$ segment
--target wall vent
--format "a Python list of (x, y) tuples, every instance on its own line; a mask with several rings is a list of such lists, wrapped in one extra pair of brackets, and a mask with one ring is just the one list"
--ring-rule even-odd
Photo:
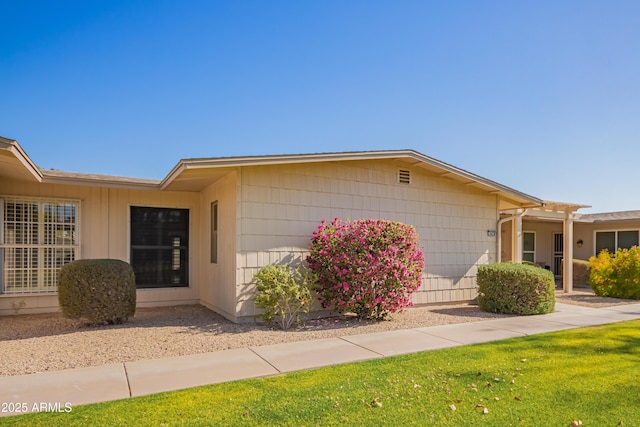
[(403, 184), (410, 184), (411, 182), (411, 174), (410, 170), (402, 169), (398, 169), (398, 183)]

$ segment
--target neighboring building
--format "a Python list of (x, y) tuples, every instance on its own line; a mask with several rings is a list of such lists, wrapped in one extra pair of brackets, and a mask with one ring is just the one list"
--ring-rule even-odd
[[(252, 277), (260, 267), (273, 263), (295, 263), (305, 258), (312, 233), (323, 219), (387, 218), (416, 226), (425, 252), (425, 268), (421, 287), (413, 297), (416, 304), (472, 300), (476, 295), (477, 266), (495, 261), (498, 247), (513, 255), (510, 259), (531, 259), (531, 251), (520, 252), (532, 213), (562, 221), (555, 224), (570, 229), (563, 241), (572, 242), (574, 212), (582, 206), (547, 202), (410, 150), (194, 159), (181, 160), (162, 181), (41, 170), (15, 141), (0, 137), (0, 314), (25, 313), (57, 311), (56, 274), (62, 264), (78, 258), (117, 258), (131, 263), (136, 273), (138, 306), (152, 306), (199, 303), (236, 322), (251, 319), (258, 313), (252, 301)], [(534, 261), (551, 259), (540, 249), (549, 232), (538, 231), (534, 240)], [(534, 231), (547, 227), (540, 221)], [(616, 237), (626, 242), (626, 234)]]

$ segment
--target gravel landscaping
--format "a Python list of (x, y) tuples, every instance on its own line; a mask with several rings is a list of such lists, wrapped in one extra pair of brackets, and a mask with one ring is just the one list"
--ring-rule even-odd
[[(344, 316), (308, 321), (303, 325), (288, 331), (257, 324), (236, 324), (201, 306), (178, 306), (138, 309), (134, 318), (122, 325), (102, 326), (97, 327), (63, 318), (59, 313), (0, 317), (0, 353), (4, 355), (0, 370), (0, 377), (126, 362), (145, 359), (160, 358), (288, 342), (457, 323), (472, 322), (507, 316), (483, 312), (477, 306), (468, 304), (416, 307), (394, 316), (393, 320), (377, 322), (360, 321), (352, 317)], [(571, 294), (557, 293), (558, 302), (588, 306), (600, 307), (638, 302), (595, 297), (589, 290), (578, 290)]]

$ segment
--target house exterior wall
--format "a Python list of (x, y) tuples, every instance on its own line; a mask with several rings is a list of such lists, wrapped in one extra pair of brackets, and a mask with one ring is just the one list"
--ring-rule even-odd
[(552, 268), (554, 264), (554, 237), (555, 233), (563, 233), (563, 223), (560, 221), (549, 222), (551, 221), (531, 221), (523, 220), (523, 232), (535, 232), (535, 262), (541, 265), (543, 264)]
[[(237, 219), (236, 221), (238, 187), (237, 172), (233, 171), (215, 183), (203, 190), (201, 197), (202, 214), (198, 232), (202, 238), (200, 244), (198, 261), (202, 282), (200, 288), (200, 303), (230, 319), (236, 322), (236, 304), (237, 300), (236, 291), (236, 247)], [(211, 232), (212, 228), (211, 215), (211, 205), (214, 201), (218, 203), (218, 256), (217, 263), (211, 263)]]
[[(239, 317), (257, 315), (256, 309), (251, 299), (253, 275), (263, 266), (274, 263), (298, 262), (306, 257), (312, 233), (323, 219), (330, 221), (337, 216), (342, 219), (381, 218), (402, 222), (415, 226), (420, 237), (425, 255), (425, 268), (421, 286), (413, 299), (415, 304), (471, 300), (477, 295), (475, 279), (478, 265), (495, 261), (496, 238), (488, 236), (487, 230), (495, 229), (497, 219), (496, 196), (399, 161), (365, 160), (269, 166), (242, 167), (238, 180), (238, 241), (237, 312)], [(411, 184), (397, 184), (397, 168), (411, 170)]]
[(574, 258), (578, 259), (587, 260), (592, 256), (596, 255), (595, 250), (595, 235), (596, 231), (619, 231), (640, 230), (640, 221), (626, 221), (622, 222), (608, 222), (588, 223), (574, 222), (574, 241), (582, 240), (583, 244), (581, 248), (575, 246), (574, 253)]
[[(587, 260), (595, 254), (595, 240), (596, 232), (601, 231), (635, 231), (640, 230), (640, 221), (610, 222), (599, 222), (595, 223), (574, 221), (573, 226), (574, 230), (573, 235), (573, 259)], [(523, 222), (523, 232), (535, 232), (536, 236), (536, 262), (545, 264), (553, 269), (554, 263), (554, 233), (563, 233), (563, 225), (561, 221), (534, 221), (525, 219)], [(502, 225), (502, 251), (503, 256), (502, 261), (511, 261), (510, 248), (512, 235), (511, 224), (512, 223), (508, 222)], [(582, 247), (577, 244), (578, 240), (582, 240)]]
[[(199, 246), (200, 235), (194, 231), (195, 225), (201, 222), (199, 193), (146, 191), (67, 185), (38, 184), (20, 181), (0, 180), (0, 195), (51, 199), (56, 198), (80, 200), (80, 212), (79, 231), (80, 253), (78, 259), (103, 258), (111, 258), (129, 261), (129, 206), (177, 207), (190, 209), (190, 239), (192, 248)], [(170, 305), (192, 303), (198, 303), (200, 271), (194, 268), (194, 251), (190, 250), (190, 287), (183, 288), (140, 289), (137, 293), (138, 306)], [(22, 300), (26, 304), (18, 312), (23, 313), (49, 312), (58, 310), (57, 294), (24, 294), (14, 295), (0, 295), (0, 314), (15, 314), (12, 303), (19, 304)]]

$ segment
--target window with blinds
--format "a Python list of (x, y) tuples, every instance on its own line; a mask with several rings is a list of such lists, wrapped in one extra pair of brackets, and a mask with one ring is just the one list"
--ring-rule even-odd
[(73, 200), (32, 199), (9, 197), (1, 197), (0, 205), (0, 293), (11, 294), (48, 293), (57, 291), (57, 276), (59, 269), (63, 265), (76, 259), (79, 252), (78, 220), (79, 216), (79, 201)]

